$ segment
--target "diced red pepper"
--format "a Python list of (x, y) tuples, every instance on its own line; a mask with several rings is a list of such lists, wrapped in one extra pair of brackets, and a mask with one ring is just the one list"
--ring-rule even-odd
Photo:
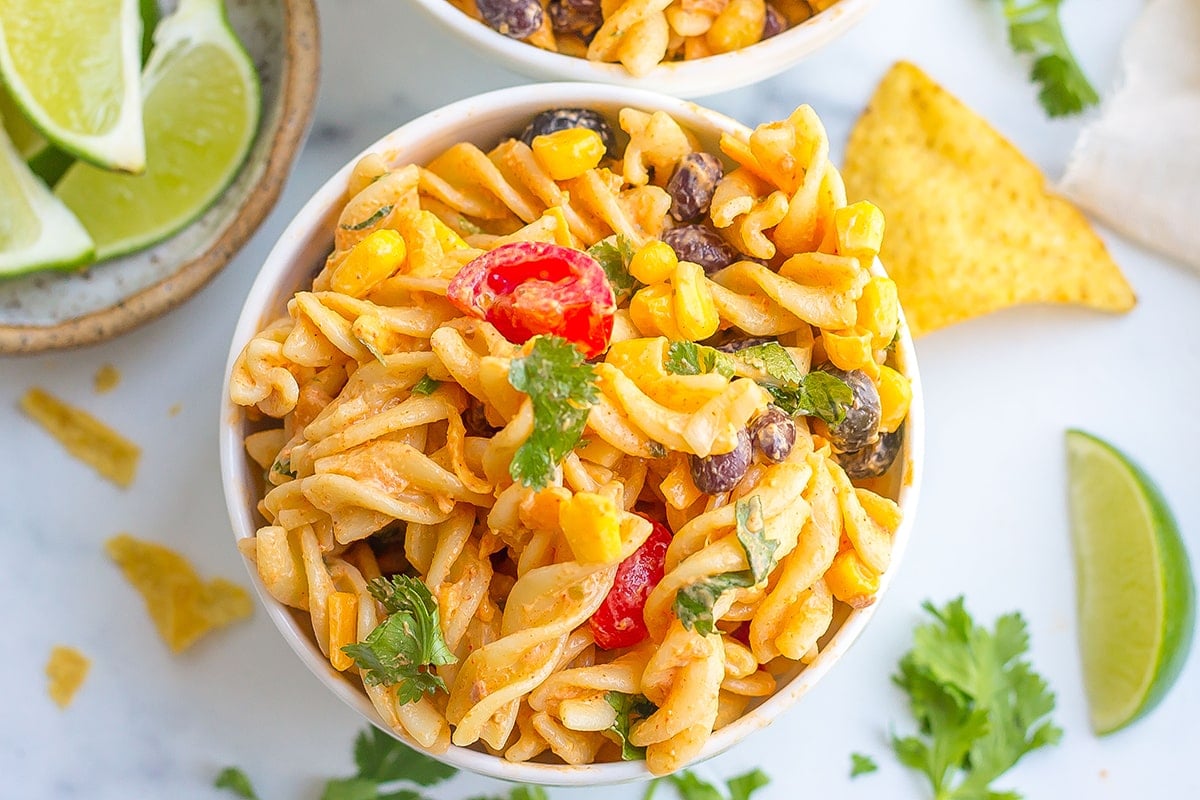
[(539, 334), (551, 334), (563, 337), (577, 346), (589, 358), (600, 354), (609, 345), (616, 305), (613, 289), (599, 263), (585, 252), (549, 243), (519, 242), (498, 247), (467, 263), (449, 283), (447, 298), (464, 313), (489, 321), (510, 341), (520, 344)]
[(588, 622), (596, 645), (605, 650), (634, 646), (649, 636), (643, 612), (648, 596), (664, 576), (666, 553), (672, 538), (671, 532), (661, 523), (651, 520), (654, 530), (642, 545), (618, 565), (613, 585), (602, 604)]

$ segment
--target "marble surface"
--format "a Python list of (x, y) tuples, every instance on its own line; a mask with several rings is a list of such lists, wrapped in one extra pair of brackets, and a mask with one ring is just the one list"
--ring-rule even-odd
[[(102, 554), (102, 541), (122, 530), (168, 543), (192, 558), (204, 574), (244, 579), (221, 498), (215, 432), (219, 387), (232, 325), (258, 265), (290, 216), (330, 173), (382, 133), (441, 103), (523, 80), (477, 59), (398, 0), (329, 0), (321, 3), (325, 64), (315, 128), (278, 209), (232, 266), (182, 309), (102, 347), (0, 363), (0, 526), (5, 564), (0, 584), (0, 686), (0, 798), (219, 798), (211, 780), (224, 765), (239, 764), (253, 776), (264, 800), (315, 800), (326, 777), (352, 772), (351, 743), (362, 723), (299, 665), (263, 613), (175, 657), (158, 641), (139, 598)], [(1028, 757), (1003, 783), (1036, 798), (1197, 797), (1200, 779), (1183, 759), (1200, 751), (1200, 656), (1193, 658), (1164, 706), (1136, 726), (1101, 741), (1088, 732), (1076, 654), (1072, 575), (1066, 527), (1061, 435), (1068, 425), (1093, 429), (1128, 449), (1159, 480), (1179, 519), (1192, 554), (1200, 562), (1200, 493), (1195, 492), (1195, 449), (1200, 439), (1200, 417), (1192, 413), (1200, 366), (1195, 308), (1200, 307), (1200, 278), (1104, 232), (1142, 300), (1132, 315), (1114, 319), (1075, 309), (1017, 309), (929, 336), (919, 342), (929, 429), (926, 491), (909, 554), (872, 624), (840, 666), (776, 725), (698, 769), (708, 778), (726, 777), (759, 765), (775, 779), (758, 797), (925, 798), (929, 791), (886, 750), (889, 729), (908, 730), (907, 711), (888, 677), (906, 647), (921, 601), (964, 593), (982, 618), (1020, 608), (1031, 622), (1034, 659), (1058, 693), (1063, 745)], [(1058, 176), (1082, 121), (1047, 122), (1007, 48), (994, 4), (976, 0), (884, 0), (856, 31), (792, 71), (759, 86), (711, 98), (707, 104), (752, 123), (779, 117), (801, 102), (812, 103), (827, 123), (836, 152), (879, 75), (897, 58), (914, 59), (996, 124), (1052, 176)], [(136, 486), (124, 493), (96, 477), (15, 412), (16, 398), (35, 383), (91, 410), (139, 442), (145, 450)], [(1104, 88), (1113, 81), (1119, 40), (1140, 5), (1136, 0), (1075, 0), (1064, 7), (1068, 30), (1089, 73)], [(47, 698), (42, 670), (50, 647), (75, 645), (94, 658), (92, 673), (70, 709), (60, 712)], [(449, 800), (501, 789), (495, 782), (462, 775), (431, 794)], [(637, 799), (640, 787), (552, 791), (554, 800)], [(111, 394), (94, 395), (91, 376), (104, 363), (116, 364), (124, 379)], [(875, 755), (880, 773), (848, 781), (850, 751)]]

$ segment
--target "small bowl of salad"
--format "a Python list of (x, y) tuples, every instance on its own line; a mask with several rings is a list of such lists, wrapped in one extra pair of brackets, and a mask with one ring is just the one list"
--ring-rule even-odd
[(756, 129), (674, 97), (610, 85), (566, 83), (513, 88), (473, 97), (429, 113), (385, 136), (329, 180), (294, 218), (266, 260), (245, 302), (231, 345), (220, 422), (222, 477), (234, 533), (265, 609), (295, 653), (328, 689), (382, 730), (455, 766), (506, 780), (549, 785), (595, 785), (646, 779), (715, 755), (770, 724), (829, 671), (864, 629), (891, 582), (911, 532), (921, 480), (923, 413), (914, 349), (891, 283), (877, 257), (884, 220), (870, 202), (847, 203), (837, 171), (814, 145), (826, 134), (810, 107)]
[(681, 97), (704, 96), (752, 84), (782, 72), (847, 33), (871, 8), (876, 0), (685, 0), (668, 3), (660, 0), (631, 0), (610, 3), (596, 0), (413, 0), (415, 5), (474, 49), (485, 53), (507, 67), (539, 80), (593, 81), (650, 89)]

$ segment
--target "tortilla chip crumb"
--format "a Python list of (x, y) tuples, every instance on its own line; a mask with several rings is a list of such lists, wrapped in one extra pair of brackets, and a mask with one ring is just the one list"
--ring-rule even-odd
[(97, 394), (102, 394), (110, 392), (117, 387), (121, 379), (121, 375), (115, 366), (106, 363), (99, 368), (95, 374), (93, 381), (94, 389)]
[(882, 209), (888, 226), (879, 258), (895, 282), (912, 332), (917, 335), (1010, 306), (1027, 303), (1075, 303), (1106, 311), (1127, 311), (1136, 304), (1134, 292), (1079, 209), (1047, 189), (1043, 173), (985, 121), (911, 63), (900, 62), (887, 73), (849, 138), (843, 175), (849, 200), (869, 199)]
[(92, 467), (102, 476), (123, 488), (128, 488), (134, 480), (141, 451), (139, 447), (85, 411), (65, 403), (39, 387), (32, 387), (21, 399), (19, 404), (22, 411), (60, 442), (69, 454)]
[(176, 403), (170, 407), (168, 412), (170, 417), (174, 417), (181, 413), (182, 409), (182, 404)]
[(142, 595), (149, 613), (160, 635), (174, 653), (182, 652), (208, 633), (250, 616), (252, 605), (249, 595), (243, 588), (220, 577), (205, 583), (183, 556), (160, 544), (139, 540), (127, 534), (121, 534), (106, 542), (106, 551), (123, 572), (126, 578)]
[(60, 708), (65, 709), (71, 702), (74, 696), (86, 678), (90, 667), (90, 660), (85, 655), (75, 648), (60, 645), (53, 648), (46, 666), (45, 671), (48, 681), (48, 693), (51, 698)]

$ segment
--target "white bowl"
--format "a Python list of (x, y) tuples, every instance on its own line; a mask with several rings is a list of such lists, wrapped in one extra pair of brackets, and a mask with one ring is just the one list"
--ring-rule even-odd
[(680, 97), (706, 96), (756, 83), (780, 73), (847, 32), (871, 9), (876, 0), (840, 0), (828, 9), (770, 39), (733, 52), (693, 60), (663, 63), (644, 76), (634, 77), (620, 64), (597, 62), (549, 51), (499, 33), (484, 23), (461, 11), (447, 0), (411, 0), (415, 5), (467, 43), (471, 50), (485, 53), (510, 69), (540, 80), (558, 81), (562, 80), (600, 82), (624, 86), (650, 89)]
[[(704, 146), (715, 150), (720, 132), (745, 132), (746, 128), (728, 117), (675, 98), (644, 91), (606, 85), (561, 83), (516, 87), (472, 97), (424, 115), (380, 139), (363, 153), (378, 152), (395, 161), (424, 163), (458, 140), (468, 139), (487, 149), (505, 136), (518, 133), (535, 113), (553, 107), (584, 106), (614, 115), (623, 106), (665, 111), (697, 135)], [(292, 293), (309, 282), (331, 249), (333, 225), (343, 205), (346, 183), (355, 159), (333, 176), (302, 208), (271, 251), (248, 295), (232, 340), (221, 404), (220, 447), (223, 486), (236, 540), (253, 536), (258, 528), (256, 467), (247, 458), (243, 445), (246, 415), (229, 400), (228, 376), (242, 347), (267, 323), (281, 314)], [(816, 661), (781, 681), (777, 691), (733, 723), (712, 733), (699, 758), (703, 760), (722, 752), (755, 731), (765, 727), (815, 685), (855, 641), (873, 615), (878, 602), (836, 620)], [(595, 785), (651, 778), (642, 761), (579, 766), (536, 763), (513, 763), (481, 751), (453, 746), (437, 758), (456, 767), (505, 780), (544, 785)], [(889, 493), (899, 503), (904, 517), (895, 536), (891, 568), (882, 576), (878, 597), (883, 598), (898, 567), (911, 532), (921, 480), (924, 434), (921, 387), (909, 331), (902, 321), (897, 349), (898, 366), (912, 380), (913, 400), (906, 427), (902, 466)], [(364, 693), (331, 667), (314, 642), (309, 625), (270, 596), (259, 581), (256, 570), (248, 565), (255, 588), (274, 623), (297, 655), (328, 689), (382, 730), (391, 732)]]

